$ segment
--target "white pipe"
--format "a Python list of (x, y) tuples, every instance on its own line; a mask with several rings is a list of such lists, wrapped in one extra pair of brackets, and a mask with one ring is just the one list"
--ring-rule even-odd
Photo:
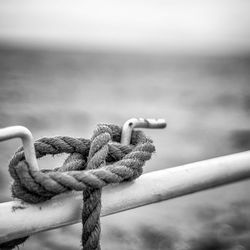
[(130, 144), (131, 139), (131, 135), (134, 128), (144, 128), (157, 129), (161, 129), (166, 128), (167, 125), (164, 119), (153, 119), (135, 118), (131, 118), (125, 122), (122, 128), (121, 144), (128, 145)]
[[(143, 175), (132, 183), (125, 183), (114, 186), (104, 188), (102, 198), (102, 216), (106, 216), (111, 214), (160, 201), (165, 200), (229, 183), (248, 178), (250, 177), (250, 151), (216, 158), (158, 171), (148, 173)], [(76, 223), (80, 221), (82, 198), (81, 192), (75, 192), (58, 196), (49, 201), (34, 205), (17, 201), (8, 202), (0, 204), (0, 243), (16, 238), (59, 227)]]
[(39, 169), (36, 157), (35, 150), (33, 142), (33, 137), (31, 132), (26, 127), (22, 126), (10, 126), (12, 127), (8, 127), (0, 129), (0, 141), (8, 140), (10, 139), (17, 138), (21, 138), (23, 145), (25, 157), (26, 160), (29, 164), (32, 169), (38, 171)]

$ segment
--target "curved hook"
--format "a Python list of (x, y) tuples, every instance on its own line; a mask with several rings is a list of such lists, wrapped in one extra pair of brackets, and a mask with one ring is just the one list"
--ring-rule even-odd
[(0, 141), (8, 140), (10, 139), (17, 138), (21, 138), (23, 145), (24, 150), (25, 158), (27, 162), (33, 170), (39, 170), (39, 169), (36, 157), (35, 150), (33, 142), (33, 137), (31, 132), (26, 127), (22, 126), (10, 126), (12, 127), (8, 127), (0, 129)]
[(131, 136), (133, 128), (147, 128), (158, 129), (165, 128), (167, 125), (164, 119), (153, 119), (135, 118), (131, 118), (124, 123), (122, 130), (121, 144), (127, 145), (130, 144), (131, 138)]

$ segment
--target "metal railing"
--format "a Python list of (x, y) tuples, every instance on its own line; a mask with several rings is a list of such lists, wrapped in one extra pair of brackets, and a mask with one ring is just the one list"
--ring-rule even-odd
[[(102, 197), (102, 211), (101, 216), (105, 216), (145, 205), (170, 199), (199, 191), (249, 178), (250, 178), (250, 151), (244, 152), (193, 163), (181, 166), (153, 172), (148, 173), (143, 175), (139, 178), (132, 182), (114, 185), (103, 188)], [(0, 243), (28, 235), (80, 222), (81, 218), (82, 192), (71, 192), (71, 193), (59, 195), (48, 201), (34, 205), (19, 201), (15, 201), (0, 203)]]

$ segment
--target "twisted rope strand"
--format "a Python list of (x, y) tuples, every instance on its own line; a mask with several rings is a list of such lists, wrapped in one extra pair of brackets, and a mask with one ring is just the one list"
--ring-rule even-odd
[[(83, 191), (83, 198), (82, 221), (82, 250), (100, 250), (100, 234), (101, 230), (100, 223), (101, 201), (101, 189), (88, 188), (88, 189)], [(104, 166), (108, 152), (108, 143), (111, 139), (111, 130), (106, 126), (99, 126), (94, 132), (89, 152), (87, 170), (100, 168), (103, 164)]]

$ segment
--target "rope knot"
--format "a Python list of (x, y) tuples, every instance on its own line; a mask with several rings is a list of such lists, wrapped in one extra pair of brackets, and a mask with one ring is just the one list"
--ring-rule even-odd
[(120, 145), (122, 129), (118, 126), (105, 124), (100, 124), (94, 131), (91, 140), (80, 138), (75, 138), (63, 136), (59, 136), (50, 138), (46, 137), (40, 139), (35, 142), (36, 157), (40, 158), (46, 155), (54, 155), (62, 153), (68, 153), (69, 155), (61, 167), (52, 169), (44, 169), (39, 171), (35, 171), (31, 169), (25, 160), (22, 147), (15, 153), (9, 164), (9, 171), (14, 181), (12, 188), (12, 192), (13, 196), (30, 203), (38, 203), (50, 199), (56, 195), (73, 190), (79, 191), (83, 191), (83, 201), (82, 220), (83, 226), (82, 243), (83, 249), (93, 250), (100, 249), (99, 241), (100, 229), (101, 189), (108, 184), (118, 183), (135, 179), (142, 174), (142, 168), (145, 162), (150, 159), (152, 154), (155, 150), (151, 140), (146, 137), (141, 131), (133, 131), (130, 145)]

